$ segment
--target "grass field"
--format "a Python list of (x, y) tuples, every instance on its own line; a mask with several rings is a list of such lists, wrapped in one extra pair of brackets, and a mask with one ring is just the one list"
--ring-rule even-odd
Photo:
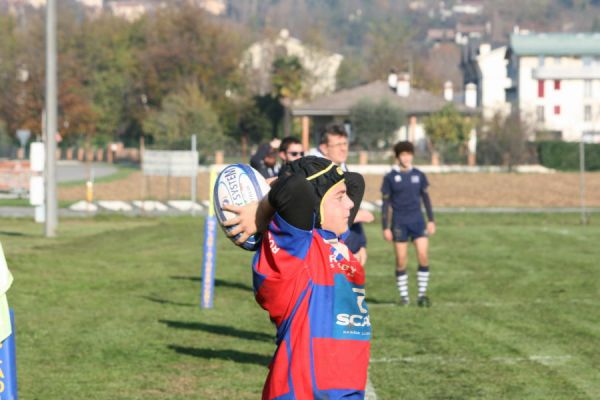
[[(179, 217), (159, 219), (100, 217), (93, 219), (61, 219), (58, 238), (50, 240), (41, 237), (42, 227), (25, 220), (0, 219), (0, 239), (15, 279), (8, 301), (15, 310), (19, 386), (21, 399), (258, 399), (274, 346), (274, 330), (265, 313), (255, 304), (251, 288), (250, 253), (236, 249), (219, 233), (215, 309), (199, 309), (203, 220)], [(367, 267), (367, 289), (373, 332), (370, 378), (380, 399), (600, 399), (599, 365), (600, 313), (599, 224), (581, 227), (576, 214), (548, 215), (453, 215), (438, 216), (438, 233), (431, 242), (431, 309), (396, 306), (391, 246), (381, 240), (378, 225), (368, 226), (370, 256)], [(411, 264), (411, 292), (415, 295), (414, 260)]]

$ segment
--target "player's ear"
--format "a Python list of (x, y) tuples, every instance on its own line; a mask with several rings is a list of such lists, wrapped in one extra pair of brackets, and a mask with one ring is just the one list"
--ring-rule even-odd
[(319, 144), (319, 149), (322, 154), (327, 156), (328, 155), (327, 150), (327, 144), (321, 143), (323, 144)]

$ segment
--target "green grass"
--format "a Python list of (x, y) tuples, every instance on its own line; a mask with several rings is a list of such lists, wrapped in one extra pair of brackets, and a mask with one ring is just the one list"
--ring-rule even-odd
[[(259, 399), (273, 345), (273, 325), (253, 299), (250, 266), (251, 253), (237, 249), (219, 233), (214, 310), (199, 309), (203, 220), (184, 217), (152, 219), (146, 218), (97, 217), (93, 219), (61, 219), (58, 239), (43, 239), (41, 226), (22, 219), (0, 219), (0, 239), (16, 282), (7, 294), (16, 316), (19, 388), (22, 399)], [(370, 256), (367, 267), (367, 291), (373, 327), (371, 378), (379, 399), (600, 399), (600, 381), (596, 375), (600, 364), (598, 310), (600, 294), (597, 241), (600, 233), (599, 225), (579, 226), (577, 215), (453, 215), (438, 216), (438, 232), (431, 242), (431, 309), (397, 306), (391, 246), (381, 240), (378, 225), (368, 226)], [(415, 292), (414, 255), (411, 251), (410, 277), (411, 291)]]
[[(34, 207), (31, 206), (28, 198), (16, 198), (12, 199), (0, 199), (0, 207)], [(73, 201), (68, 201), (60, 200), (57, 205), (61, 208), (67, 208), (75, 202)]]

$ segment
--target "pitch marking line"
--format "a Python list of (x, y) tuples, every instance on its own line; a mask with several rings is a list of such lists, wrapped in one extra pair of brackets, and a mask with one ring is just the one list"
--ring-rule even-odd
[[(471, 363), (475, 359), (471, 358), (450, 357), (436, 356), (408, 356), (406, 357), (387, 357), (376, 359), (371, 359), (371, 363), (428, 363), (433, 362), (447, 364)], [(573, 357), (569, 355), (558, 356), (540, 355), (530, 355), (532, 356), (518, 357), (494, 357), (487, 359), (481, 359), (481, 361), (489, 361), (506, 364), (515, 364), (525, 362), (536, 362), (548, 366), (562, 365), (571, 360)]]
[(375, 391), (375, 389), (370, 378), (368, 374), (367, 376), (367, 382), (366, 389), (365, 400), (377, 400), (377, 395)]

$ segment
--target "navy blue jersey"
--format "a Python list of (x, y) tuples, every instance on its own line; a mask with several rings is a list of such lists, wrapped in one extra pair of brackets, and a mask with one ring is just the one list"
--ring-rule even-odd
[(412, 223), (423, 219), (421, 208), (421, 198), (424, 202), (426, 207), (429, 221), (433, 221), (433, 215), (427, 190), (429, 183), (425, 174), (421, 171), (415, 168), (408, 171), (401, 171), (398, 166), (394, 166), (390, 172), (384, 176), (383, 182), (381, 190), (383, 203), (382, 210), (382, 223), (384, 229), (389, 228), (393, 225)]

